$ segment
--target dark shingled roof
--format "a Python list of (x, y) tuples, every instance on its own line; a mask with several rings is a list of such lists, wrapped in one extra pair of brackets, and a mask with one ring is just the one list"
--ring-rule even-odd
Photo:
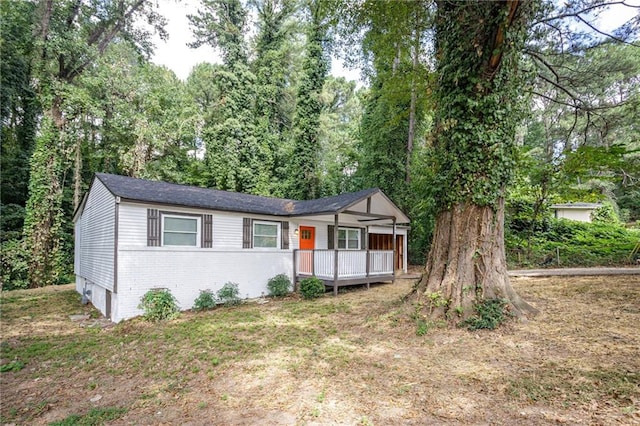
[(96, 178), (100, 180), (112, 194), (126, 200), (219, 210), (281, 216), (291, 216), (339, 212), (379, 191), (375, 188), (313, 200), (299, 201), (252, 195), (170, 183), (140, 179), (117, 175), (102, 173), (96, 173)]

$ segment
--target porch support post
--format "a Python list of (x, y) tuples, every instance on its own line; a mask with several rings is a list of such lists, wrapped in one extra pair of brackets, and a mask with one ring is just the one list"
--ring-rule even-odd
[(334, 226), (333, 230), (334, 234), (334, 274), (333, 291), (335, 297), (338, 293), (338, 265), (339, 261), (338, 256), (338, 248), (339, 244), (338, 239), (338, 224), (339, 214), (334, 214)]
[[(366, 277), (369, 278), (370, 272), (370, 257), (368, 239), (369, 231), (369, 227), (367, 224), (366, 229), (365, 241), (366, 255)], [(367, 199), (366, 211), (369, 215), (371, 212), (371, 208), (372, 198), (370, 195)], [(371, 282), (367, 281), (367, 289), (371, 288), (370, 287), (370, 283)]]
[(395, 283), (396, 273), (396, 253), (397, 255), (396, 246), (396, 219), (394, 216), (393, 221), (393, 235), (392, 239), (393, 243), (393, 259), (392, 261), (393, 277)]
[(294, 248), (293, 253), (293, 291), (297, 293), (297, 272), (296, 268), (297, 262), (297, 255), (298, 250)]
[[(365, 244), (364, 250), (365, 248), (366, 262), (366, 277), (369, 278), (370, 272), (370, 254), (368, 240), (369, 230), (369, 226), (367, 225), (365, 229), (365, 236), (364, 240)], [(367, 281), (367, 289), (371, 288), (370, 287), (370, 283), (371, 282)]]

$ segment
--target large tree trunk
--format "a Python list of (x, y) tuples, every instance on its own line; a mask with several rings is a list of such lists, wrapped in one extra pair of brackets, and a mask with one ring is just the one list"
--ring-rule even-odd
[(533, 314), (537, 311), (521, 299), (511, 287), (507, 273), (504, 240), (504, 186), (511, 176), (515, 161), (515, 130), (522, 117), (523, 104), (519, 60), (535, 2), (514, 0), (461, 2), (453, 0), (437, 0), (436, 37), (438, 86), (433, 91), (436, 106), (433, 147), (436, 176), (434, 181), (435, 199), (439, 207), (431, 250), (428, 257), (426, 274), (415, 290), (412, 300), (424, 316), (456, 322), (475, 314), (474, 305), (489, 299), (503, 298), (516, 316)]
[[(432, 247), (427, 260), (427, 272), (423, 277), (416, 291), (415, 298), (417, 303), (432, 305), (428, 308), (431, 319), (446, 318), (454, 322), (467, 318), (474, 313), (474, 305), (478, 299), (492, 299), (499, 298), (507, 300), (511, 311), (517, 316), (534, 314), (538, 311), (521, 299), (511, 286), (507, 272), (503, 235), (504, 229), (504, 204), (501, 199), (497, 212), (490, 206), (480, 206), (467, 202), (454, 205), (451, 209), (443, 211), (437, 217)], [(435, 299), (445, 303), (433, 303)]]

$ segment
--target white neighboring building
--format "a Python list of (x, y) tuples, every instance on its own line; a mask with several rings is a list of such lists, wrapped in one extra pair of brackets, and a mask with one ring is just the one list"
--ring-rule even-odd
[(74, 215), (75, 231), (75, 261), (76, 289), (107, 317), (116, 322), (143, 314), (137, 307), (143, 294), (152, 289), (169, 288), (182, 309), (190, 309), (200, 290), (210, 289), (216, 291), (228, 282), (238, 283), (241, 297), (253, 298), (268, 294), (267, 280), (282, 272), (295, 281), (314, 274), (336, 293), (340, 286), (393, 280), (397, 271), (407, 272), (407, 226), (409, 218), (378, 189), (369, 189), (316, 200), (298, 201), (250, 195), (99, 173), (94, 177), (87, 193)]
[(591, 214), (598, 208), (602, 206), (600, 203), (587, 203), (577, 202), (575, 203), (554, 204), (550, 207), (554, 212), (554, 216), (557, 218), (562, 218), (584, 222), (591, 222)]

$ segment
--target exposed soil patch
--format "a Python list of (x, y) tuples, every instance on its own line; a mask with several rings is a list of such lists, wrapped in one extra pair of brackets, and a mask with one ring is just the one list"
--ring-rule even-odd
[(294, 297), (200, 313), (186, 313), (170, 323), (150, 324), (137, 319), (109, 327), (81, 304), (72, 286), (2, 293), (2, 366), (16, 363), (17, 369), (2, 373), (2, 423), (45, 424), (98, 409), (124, 408), (110, 424), (190, 424), (194, 425), (395, 424), (640, 424), (640, 276), (630, 276), (533, 278), (512, 279), (515, 288), (525, 299), (541, 310), (541, 314), (527, 322), (512, 322), (493, 332), (435, 328), (420, 337), (400, 300), (409, 291), (415, 280), (373, 286), (314, 301), (303, 301)]

